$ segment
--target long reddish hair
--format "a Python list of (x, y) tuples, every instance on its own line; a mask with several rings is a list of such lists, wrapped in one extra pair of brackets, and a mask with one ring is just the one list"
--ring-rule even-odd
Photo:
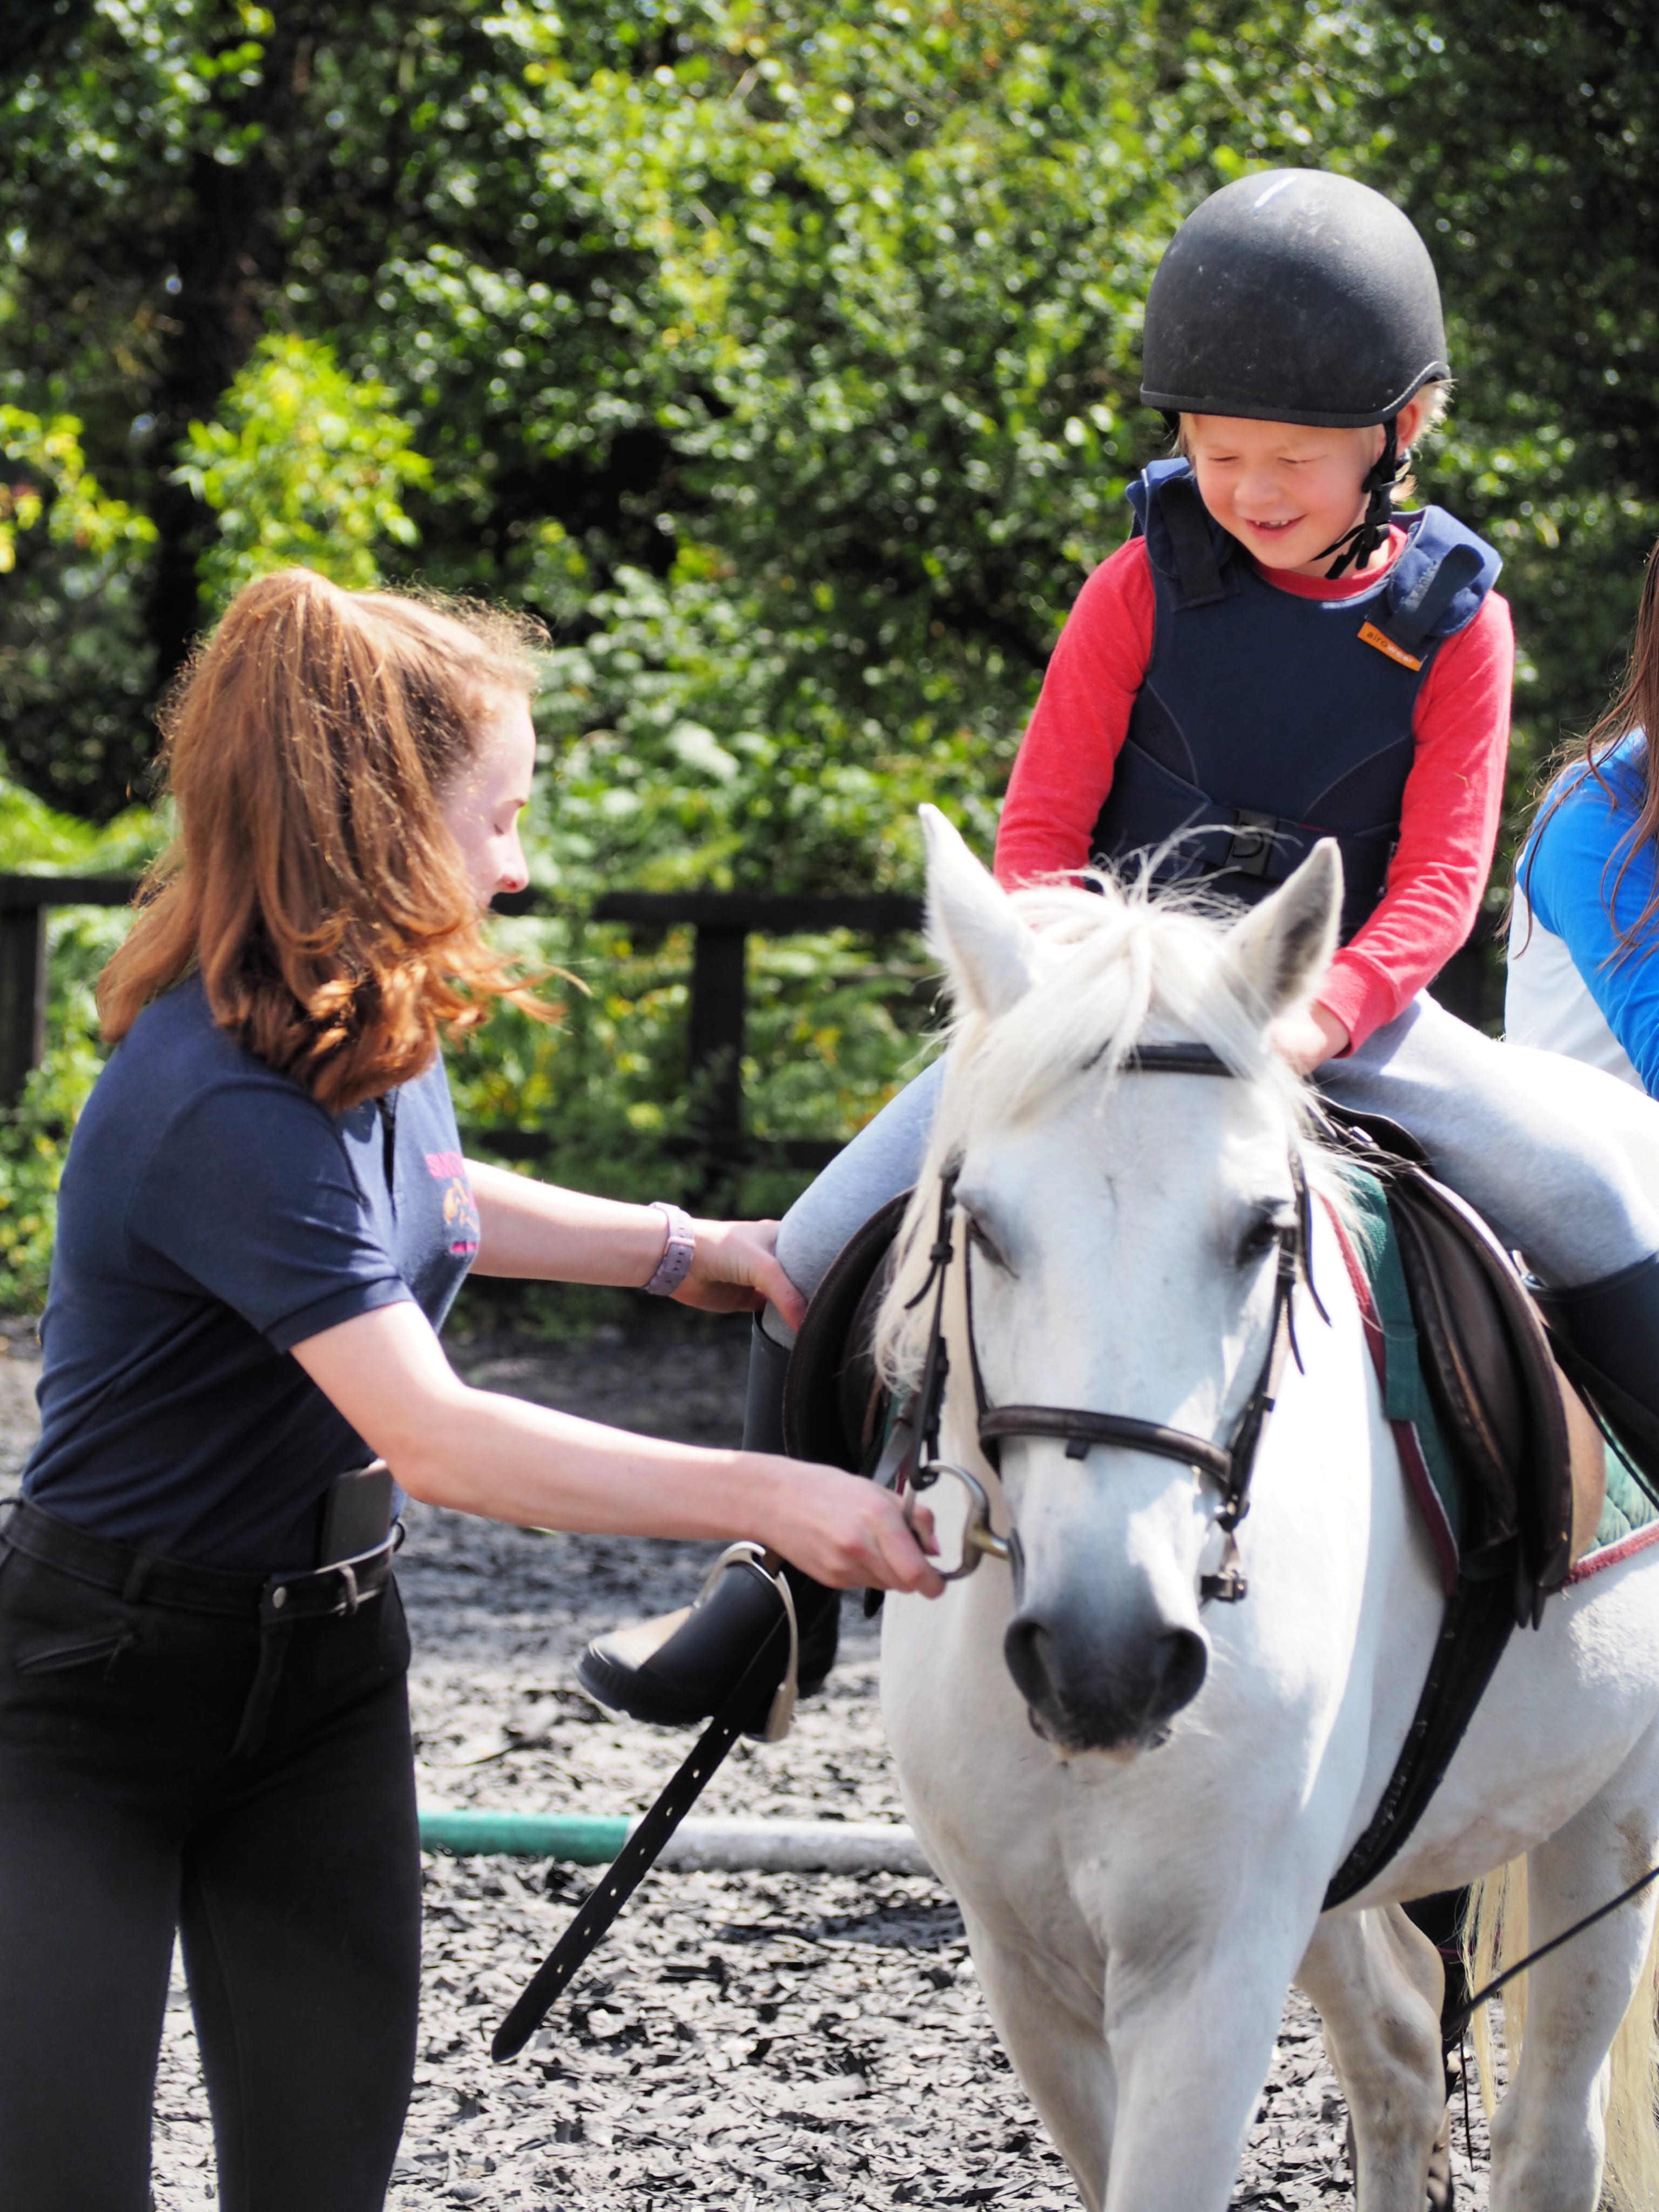
[[(1636, 820), (1613, 848), (1603, 872), (1604, 896), (1610, 919), (1626, 873), (1638, 853), (1659, 839), (1659, 785), (1653, 770), (1654, 745), (1659, 743), (1659, 544), (1648, 559), (1634, 630), (1631, 656), (1617, 695), (1582, 741), (1582, 757), (1589, 773), (1607, 789), (1601, 766), (1609, 750), (1638, 730), (1645, 738), (1638, 767), (1644, 794)], [(1640, 951), (1643, 940), (1659, 930), (1659, 888), (1656, 884), (1635, 921), (1626, 929), (1614, 928), (1621, 946), (1617, 963)], [(1545, 805), (1533, 832), (1522, 885), (1523, 892), (1541, 833), (1567, 793), (1559, 787)]]
[(418, 1074), (433, 1060), (439, 1029), (471, 1026), (502, 995), (537, 1010), (517, 975), (483, 943), (475, 895), (441, 810), (445, 788), (472, 757), (480, 723), (502, 699), (532, 690), (535, 624), (502, 613), (375, 592), (347, 592), (307, 569), (291, 568), (246, 585), (183, 674), (161, 712), (164, 779), (177, 807), (178, 836), (146, 878), (134, 927), (100, 979), (98, 1000), (106, 1039), (118, 1041), (149, 1002), (198, 969), (215, 1020), (267, 1065), (295, 1079), (331, 1110), (343, 1110)]

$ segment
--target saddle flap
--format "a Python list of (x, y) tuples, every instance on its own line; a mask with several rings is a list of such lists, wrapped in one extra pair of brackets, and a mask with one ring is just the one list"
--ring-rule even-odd
[(866, 1221), (842, 1249), (814, 1291), (792, 1351), (785, 1380), (782, 1413), (785, 1448), (788, 1455), (862, 1472), (883, 1439), (885, 1396), (873, 1361), (875, 1318), (896, 1262), (895, 1243), (910, 1195), (908, 1190), (894, 1198)]
[(1486, 1549), (1519, 1533), (1518, 1482), (1527, 1438), (1525, 1395), (1516, 1387), (1515, 1352), (1508, 1316), (1486, 1270), (1466, 1239), (1448, 1230), (1443, 1217), (1408, 1200), (1397, 1183), (1389, 1193), (1403, 1266), (1425, 1359), (1425, 1378), (1439, 1413), (1477, 1486), (1481, 1507), (1480, 1534), (1465, 1550)]
[(1572, 1565), (1593, 1540), (1606, 1490), (1605, 1443), (1595, 1420), (1555, 1360), (1540, 1316), (1514, 1261), (1472, 1207), (1422, 1170), (1400, 1163), (1389, 1176), (1388, 1188), (1407, 1279), (1424, 1346), (1425, 1379), (1475, 1486), (1480, 1506), (1480, 1525), (1468, 1550), (1477, 1553), (1517, 1538), (1523, 1579), (1530, 1595), (1562, 1588)]

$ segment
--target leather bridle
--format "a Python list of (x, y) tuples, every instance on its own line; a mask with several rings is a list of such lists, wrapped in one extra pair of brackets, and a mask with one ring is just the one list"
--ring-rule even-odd
[[(1000, 1443), (1010, 1437), (1063, 1438), (1067, 1457), (1081, 1460), (1096, 1443), (1174, 1460), (1214, 1480), (1222, 1496), (1217, 1522), (1226, 1540), (1218, 1569), (1200, 1577), (1200, 1597), (1236, 1603), (1247, 1595), (1248, 1584), (1240, 1565), (1236, 1531), (1249, 1509), (1251, 1479), (1262, 1431), (1273, 1406), (1287, 1351), (1301, 1362), (1294, 1335), (1293, 1298), (1298, 1279), (1309, 1283), (1310, 1212), (1307, 1182), (1299, 1154), (1293, 1146), (1289, 1158), (1296, 1200), (1295, 1218), (1275, 1231), (1278, 1258), (1268, 1341), (1255, 1382), (1225, 1442), (1197, 1436), (1164, 1425), (1118, 1413), (1031, 1404), (992, 1405), (985, 1389), (974, 1330), (970, 1239), (965, 1238), (963, 1260), (967, 1340), (981, 1449), (994, 1468), (1000, 1467)], [(912, 1310), (933, 1290), (935, 1300), (916, 1411), (917, 1455), (910, 1485), (922, 1490), (951, 1472), (984, 1498), (977, 1482), (939, 1459), (939, 1430), (949, 1370), (944, 1319), (962, 1162), (957, 1158), (941, 1171), (937, 1224), (927, 1278), (906, 1307)], [(1196, 1042), (1141, 1044), (1121, 1061), (1123, 1072), (1231, 1078), (1237, 1073), (1212, 1048)], [(980, 1548), (1006, 1549), (997, 1539)]]

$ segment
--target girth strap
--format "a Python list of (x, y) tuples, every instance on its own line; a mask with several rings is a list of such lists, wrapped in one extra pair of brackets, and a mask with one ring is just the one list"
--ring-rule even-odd
[(1508, 1578), (1479, 1581), (1465, 1578), (1448, 1603), (1418, 1705), (1390, 1777), (1370, 1822), (1328, 1883), (1321, 1911), (1329, 1911), (1347, 1901), (1376, 1878), (1407, 1842), (1443, 1778), (1503, 1655), (1515, 1625), (1515, 1608)]

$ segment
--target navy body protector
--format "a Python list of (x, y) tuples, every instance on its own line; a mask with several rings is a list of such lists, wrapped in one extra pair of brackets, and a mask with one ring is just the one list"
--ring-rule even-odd
[(1207, 514), (1185, 459), (1152, 463), (1129, 491), (1138, 532), (1146, 536), (1157, 603), (1153, 652), (1091, 846), (1097, 866), (1159, 852), (1158, 880), (1208, 878), (1252, 904), (1286, 878), (1322, 836), (1337, 839), (1344, 866), (1343, 941), (1349, 939), (1380, 902), (1400, 828), (1404, 789), (1414, 758), (1413, 716), (1420, 688), (1440, 645), (1474, 620), (1502, 564), (1493, 550), (1441, 508), (1401, 514), (1407, 544), (1372, 591), (1328, 599), (1301, 597), (1264, 580), (1241, 545)]

